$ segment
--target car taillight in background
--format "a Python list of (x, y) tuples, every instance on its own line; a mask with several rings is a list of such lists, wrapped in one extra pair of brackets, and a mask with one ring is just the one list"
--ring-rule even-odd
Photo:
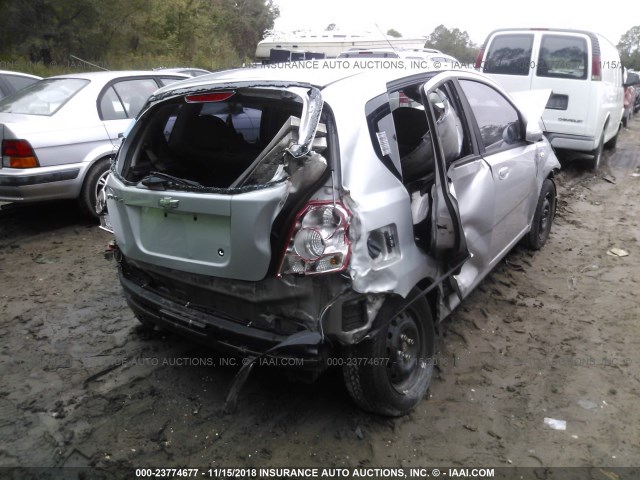
[(314, 201), (308, 203), (297, 216), (292, 230), (288, 238), (285, 251), (281, 260), (278, 275), (289, 274), (313, 275), (341, 271), (345, 269), (350, 255), (350, 243), (347, 235), (347, 231), (351, 217), (349, 211), (340, 203)]
[(484, 54), (484, 50), (481, 49), (478, 54), (476, 58), (475, 67), (476, 69), (480, 70), (482, 66), (482, 61)]
[(39, 165), (37, 158), (29, 142), (25, 140), (8, 140), (6, 139), (2, 141), (2, 163), (3, 167), (16, 168), (29, 168), (38, 167)]

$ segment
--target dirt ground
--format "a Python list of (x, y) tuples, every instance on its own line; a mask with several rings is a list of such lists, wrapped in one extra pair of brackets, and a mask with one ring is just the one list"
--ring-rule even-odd
[[(242, 393), (237, 413), (227, 414), (222, 410), (226, 393), (237, 367), (221, 366), (217, 354), (177, 336), (141, 330), (122, 297), (114, 262), (105, 258), (104, 249), (111, 236), (79, 217), (73, 205), (3, 206), (0, 217), (0, 466), (96, 466), (131, 473), (134, 467), (254, 467), (507, 466), (640, 466), (640, 301), (640, 119), (634, 119), (597, 175), (584, 170), (579, 160), (567, 163), (558, 178), (559, 206), (550, 241), (535, 254), (517, 246), (442, 327), (436, 376), (427, 398), (410, 415), (396, 419), (379, 418), (360, 411), (351, 403), (338, 370), (330, 371), (313, 384), (295, 384), (268, 367), (254, 371)], [(566, 421), (566, 430), (557, 430), (545, 425), (545, 418)], [(625, 249), (630, 255), (622, 257), (606, 254), (612, 248)]]

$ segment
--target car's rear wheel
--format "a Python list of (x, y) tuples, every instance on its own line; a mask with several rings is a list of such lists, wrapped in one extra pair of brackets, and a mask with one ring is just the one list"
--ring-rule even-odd
[(96, 207), (98, 196), (104, 188), (109, 174), (110, 160), (108, 157), (95, 162), (86, 175), (84, 183), (78, 200), (80, 208), (85, 215), (92, 218), (97, 219), (99, 214), (96, 211)]
[(396, 316), (397, 312), (405, 306), (409, 300), (395, 297), (387, 300), (381, 309), (375, 323), (377, 325), (387, 324), (373, 339), (364, 341), (349, 348), (344, 359), (343, 372), (347, 389), (356, 404), (363, 409), (373, 413), (392, 416), (398, 416), (406, 414), (418, 404), (426, 394), (433, 373), (435, 348), (435, 335), (433, 322), (428, 302), (424, 297), (417, 300), (402, 313)]
[(533, 219), (531, 229), (527, 237), (527, 246), (534, 250), (540, 249), (546, 242), (549, 236), (555, 213), (556, 203), (556, 192), (554, 183), (550, 179), (546, 179), (543, 183)]

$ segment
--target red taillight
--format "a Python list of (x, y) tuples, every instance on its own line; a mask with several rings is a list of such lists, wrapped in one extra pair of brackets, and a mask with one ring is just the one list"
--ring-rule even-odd
[(25, 140), (5, 140), (2, 141), (2, 163), (4, 167), (15, 168), (29, 168), (38, 167), (39, 165), (37, 158), (29, 142)]
[(601, 65), (600, 56), (596, 55), (592, 55), (592, 59), (591, 80), (600, 81), (601, 79)]
[(278, 277), (287, 274), (314, 275), (325, 273), (342, 271), (346, 268), (350, 254), (350, 244), (347, 233), (351, 216), (348, 210), (340, 203), (312, 201), (307, 204), (296, 217), (293, 228), (289, 234), (278, 272)]
[(235, 94), (235, 91), (224, 91), (222, 92), (217, 92), (201, 94), (188, 95), (185, 99), (187, 103), (205, 103), (225, 101), (226, 100)]
[(482, 62), (484, 54), (484, 50), (481, 49), (478, 54), (476, 58), (475, 67), (476, 69), (480, 69), (482, 66)]

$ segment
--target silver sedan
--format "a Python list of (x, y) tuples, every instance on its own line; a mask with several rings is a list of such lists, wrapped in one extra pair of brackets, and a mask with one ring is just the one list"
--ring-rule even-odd
[(104, 186), (110, 163), (119, 146), (122, 135), (146, 102), (149, 95), (161, 87), (188, 77), (182, 74), (149, 72), (116, 71), (72, 74), (43, 79), (22, 90), (0, 100), (0, 139), (2, 147), (2, 163), (0, 167), (0, 202), (28, 202), (61, 199), (78, 199), (82, 210), (91, 216), (96, 217), (95, 207), (97, 195)]

